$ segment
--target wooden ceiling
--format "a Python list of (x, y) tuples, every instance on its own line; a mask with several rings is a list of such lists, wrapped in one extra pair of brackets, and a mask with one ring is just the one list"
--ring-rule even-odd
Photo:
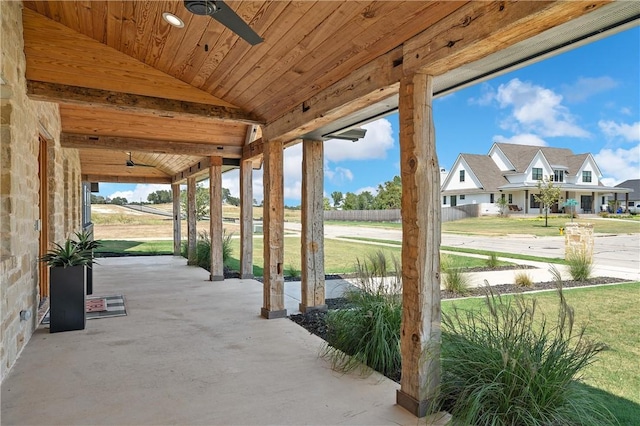
[[(440, 75), (602, 7), (610, 1), (569, 2), (553, 1), (512, 2), (430, 1), (231, 1), (227, 2), (265, 41), (253, 47), (213, 19), (188, 13), (181, 1), (92, 1), (25, 1), (23, 17), (29, 95), (34, 99), (58, 102), (61, 107), (64, 146), (80, 148), (84, 175), (100, 176), (104, 180), (175, 181), (187, 167), (219, 154), (231, 165), (242, 157), (242, 147), (253, 138), (248, 133), (253, 124), (261, 124), (267, 138), (290, 141), (324, 124), (397, 93), (399, 79), (418, 71)], [(185, 22), (184, 28), (174, 28), (163, 20), (162, 12), (172, 12)], [(124, 167), (128, 151), (134, 151), (134, 159), (156, 167)]]

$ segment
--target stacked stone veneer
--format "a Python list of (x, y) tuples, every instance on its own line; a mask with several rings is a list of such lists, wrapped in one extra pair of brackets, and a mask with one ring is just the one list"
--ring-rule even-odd
[(594, 236), (593, 224), (587, 223), (567, 223), (565, 226), (565, 259), (567, 259), (574, 255), (583, 256), (590, 260), (593, 260)]
[[(31, 101), (26, 94), (25, 62), (22, 20), (22, 3), (18, 1), (0, 1), (0, 39), (1, 43), (0, 80), (0, 308), (0, 378), (4, 378), (31, 336), (36, 326), (39, 300), (39, 264), (38, 260), (40, 232), (35, 227), (40, 218), (39, 135), (47, 137), (48, 174), (47, 178), (49, 227), (47, 233), (50, 242), (61, 242), (80, 228), (81, 177), (78, 151), (60, 148), (59, 136), (62, 129), (57, 104)], [(26, 321), (19, 320), (21, 310), (31, 311), (31, 319)]]

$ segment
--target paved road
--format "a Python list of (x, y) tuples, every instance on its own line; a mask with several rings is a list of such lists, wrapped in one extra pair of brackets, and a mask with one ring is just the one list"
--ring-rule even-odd
[[(474, 236), (442, 233), (442, 245), (446, 246), (463, 247), (501, 252), (525, 254), (544, 257), (564, 258), (564, 237), (559, 236), (547, 237), (538, 237), (530, 235), (490, 237), (486, 236)], [(601, 270), (624, 270), (635, 275), (640, 280), (640, 234), (602, 235), (595, 234), (594, 263)], [(340, 226), (336, 225), (325, 225), (325, 238), (350, 237), (370, 238), (401, 241), (402, 237), (401, 230), (396, 230), (376, 228)], [(285, 223), (285, 229), (292, 231), (300, 231), (302, 225), (298, 223)]]

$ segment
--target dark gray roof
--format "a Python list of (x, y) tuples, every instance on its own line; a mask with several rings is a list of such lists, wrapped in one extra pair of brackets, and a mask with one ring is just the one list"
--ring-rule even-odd
[(509, 182), (502, 174), (502, 173), (494, 161), (488, 155), (468, 154), (461, 154), (462, 159), (467, 163), (485, 191), (490, 192), (497, 192), (499, 187)]
[(585, 153), (575, 155), (570, 149), (562, 148), (546, 147), (526, 145), (521, 145), (505, 143), (496, 143), (496, 146), (500, 148), (514, 166), (516, 172), (523, 173), (531, 162), (536, 154), (541, 151), (551, 166), (566, 166), (570, 175), (576, 175), (579, 169), (582, 165), (589, 154)]
[(615, 186), (616, 187), (624, 188), (628, 188), (633, 190), (633, 194), (635, 195), (640, 193), (640, 179), (630, 179), (632, 180), (627, 180)]

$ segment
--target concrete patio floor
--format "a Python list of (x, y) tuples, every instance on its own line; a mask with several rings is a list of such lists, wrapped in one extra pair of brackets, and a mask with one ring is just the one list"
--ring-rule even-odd
[[(124, 294), (128, 316), (89, 320), (85, 330), (52, 334), (41, 325), (2, 384), (1, 424), (215, 424), (220, 425), (243, 424), (362, 424), (424, 424), (425, 420), (416, 418), (395, 403), (397, 384), (375, 373), (367, 378), (337, 373), (318, 354), (323, 341), (287, 319), (265, 320), (259, 316), (262, 299), (262, 284), (254, 280), (207, 281), (208, 272), (197, 267), (187, 267), (183, 258), (163, 256), (101, 259), (94, 271), (94, 295)], [(297, 301), (287, 295), (287, 307), (297, 307)]]

